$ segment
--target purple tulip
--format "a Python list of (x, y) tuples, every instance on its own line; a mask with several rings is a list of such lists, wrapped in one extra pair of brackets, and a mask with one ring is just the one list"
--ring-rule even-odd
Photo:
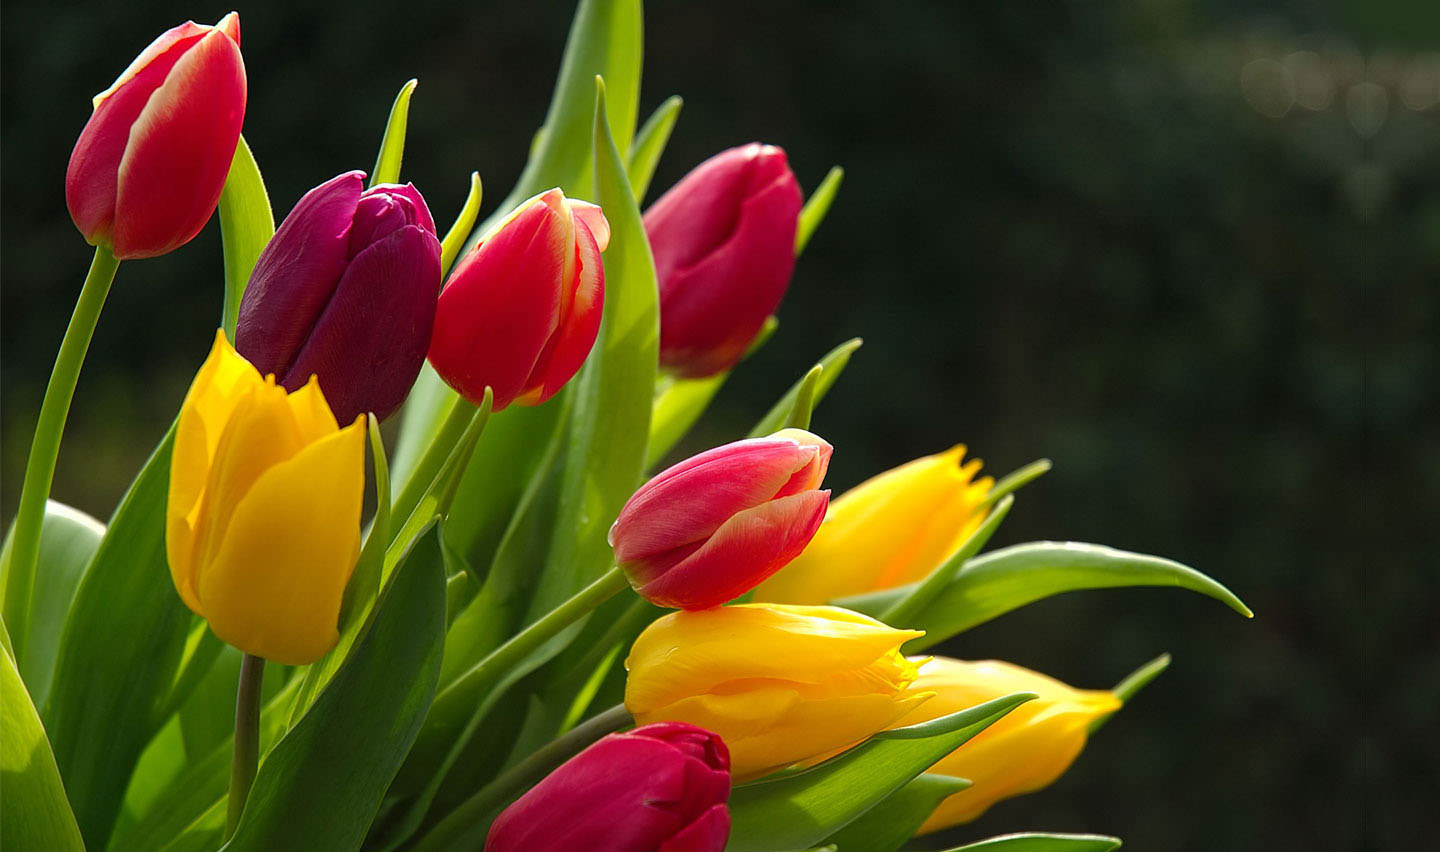
[(368, 410), (383, 419), (400, 406), (418, 374), (429, 345), (441, 280), (441, 247), (426, 202), (413, 185), (386, 184), (363, 190), (364, 173), (352, 170), (312, 189), (299, 201), (261, 253), (242, 299), (236, 335), (236, 349), (263, 373), (273, 373), (286, 390), (297, 390), (314, 374), (339, 423), (348, 422)]

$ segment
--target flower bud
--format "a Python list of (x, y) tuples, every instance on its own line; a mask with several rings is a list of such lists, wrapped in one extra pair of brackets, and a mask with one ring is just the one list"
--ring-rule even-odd
[(945, 799), (919, 830), (923, 834), (971, 821), (997, 801), (1045, 787), (1058, 778), (1073, 762), (1085, 744), (1090, 723), (1120, 708), (1121, 701), (1110, 691), (1078, 690), (1039, 673), (1000, 661), (969, 662), (940, 657), (919, 661), (920, 672), (914, 688), (933, 691), (936, 696), (894, 723), (895, 727), (921, 723), (1017, 692), (1034, 692), (1039, 698), (1022, 704), (937, 763), (930, 772), (970, 779), (972, 786)]
[(735, 779), (746, 780), (793, 763), (823, 757), (851, 746), (886, 727), (929, 696), (911, 687), (918, 665), (899, 654), (899, 645), (924, 631), (896, 630), (864, 615), (840, 608), (745, 604), (691, 612), (673, 612), (655, 621), (637, 638), (626, 661), (625, 705), (640, 724), (663, 720), (686, 722), (717, 732), (729, 747)]
[(702, 377), (728, 370), (740, 359), (766, 320), (777, 308), (791, 279), (802, 194), (781, 147), (753, 143), (721, 152), (696, 167), (652, 205), (644, 214), (644, 226), (652, 249), (658, 281), (661, 316), (660, 364), (685, 377)]
[(166, 539), (172, 581), (184, 603), (207, 620), (216, 636), (247, 653), (293, 666), (313, 662), (335, 645), (341, 597), (359, 555), (361, 506), (364, 486), (365, 424), (360, 420), (340, 429), (314, 379), (291, 395), (260, 374), (217, 332), (214, 346), (186, 395), (177, 424), (171, 460)]
[(730, 832), (730, 816), (726, 805), (730, 791), (729, 757), (724, 742), (709, 731), (679, 723), (659, 723), (604, 737), (553, 771), (500, 814), (491, 825), (484, 852), (540, 852), (544, 850), (603, 850), (607, 852), (722, 852)]
[(558, 188), (526, 201), (457, 264), (439, 298), (429, 360), (440, 376), (463, 396), (478, 405), (488, 385), (493, 391), (493, 411), (513, 403), (536, 406), (552, 397), (581, 367), (596, 339), (603, 310), (604, 276), (600, 255), (609, 243), (609, 227), (598, 205), (566, 198)]
[(316, 376), (338, 419), (345, 423), (370, 410), (382, 419), (396, 410), (406, 397), (424, 361), (431, 336), (441, 278), (441, 248), (434, 223), (422, 195), (411, 185), (382, 185), (364, 190), (364, 172), (350, 171), (315, 187), (299, 200), (260, 255), (241, 301), (236, 334), (237, 349), (263, 373), (273, 373), (284, 388), (294, 391)]
[(624, 569), (637, 592), (659, 606), (700, 610), (719, 605), (746, 592), (794, 558), (809, 543), (825, 514), (830, 492), (816, 490), (823, 480), (833, 448), (825, 440), (800, 429), (787, 429), (766, 438), (737, 441), (703, 452), (664, 471), (641, 487), (623, 507), (608, 536), (618, 565)]
[(961, 444), (944, 453), (925, 457), (875, 476), (832, 501), (827, 517), (804, 552), (757, 588), (755, 599), (783, 603), (822, 603), (842, 597), (899, 586), (924, 578), (962, 545), (987, 516), (984, 500), (994, 482), (990, 477), (974, 478), (982, 464), (977, 458), (961, 465), (966, 448)]
[(94, 97), (94, 109), (72, 152), (66, 176), (66, 200), (73, 221), (92, 245), (110, 245), (117, 259), (152, 257), (170, 252), (196, 236), (216, 209), (237, 145), (246, 105), (246, 75), (239, 47), (239, 16), (233, 12), (213, 27), (187, 22), (166, 32), (149, 45), (107, 90)]

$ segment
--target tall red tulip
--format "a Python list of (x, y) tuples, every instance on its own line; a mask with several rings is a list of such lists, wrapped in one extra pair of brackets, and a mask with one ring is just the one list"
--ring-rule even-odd
[(459, 261), (439, 297), (429, 359), (439, 375), (463, 396), (478, 404), (487, 386), (493, 389), (493, 408), (497, 411), (512, 403), (535, 406), (549, 399), (579, 370), (596, 339), (603, 309), (604, 275), (600, 255), (608, 245), (610, 229), (598, 205), (566, 198), (560, 189), (553, 189), (522, 204), (506, 221)]
[(108, 89), (94, 98), (94, 109), (73, 150), (66, 175), (67, 206), (77, 227), (91, 245), (109, 244), (119, 260), (162, 255), (188, 242), (204, 227), (217, 205), (238, 142), (246, 104), (246, 75), (239, 47), (240, 31), (238, 14), (232, 12), (213, 27), (188, 22), (168, 30), (147, 47)]
[(369, 410), (382, 419), (401, 405), (422, 366), (430, 341), (441, 277), (441, 247), (433, 220), (422, 195), (411, 185), (381, 185), (364, 190), (364, 172), (350, 171), (316, 187), (301, 198), (260, 255), (240, 304), (235, 348), (263, 374), (272, 373), (287, 390), (296, 391), (315, 375), (338, 420), (347, 423)]
[(685, 723), (661, 722), (606, 736), (563, 764), (501, 813), (491, 825), (484, 852), (557, 852), (561, 850), (617, 852), (722, 852), (729, 836), (730, 818), (727, 806), (731, 785), (728, 750), (718, 735)]
[(644, 225), (652, 250), (658, 279), (661, 317), (660, 363), (684, 377), (703, 377), (727, 370), (737, 363), (768, 317), (776, 310), (789, 283), (794, 265), (795, 237), (803, 196), (782, 148), (754, 143), (720, 152), (695, 168), (645, 211)]
[(833, 449), (826, 441), (800, 429), (787, 429), (765, 438), (742, 440), (706, 451), (663, 471), (640, 488), (623, 507), (608, 536), (618, 565), (624, 570), (638, 593), (657, 605), (693, 610), (715, 607), (745, 593), (800, 554), (819, 528), (828, 507), (829, 491), (819, 490)]

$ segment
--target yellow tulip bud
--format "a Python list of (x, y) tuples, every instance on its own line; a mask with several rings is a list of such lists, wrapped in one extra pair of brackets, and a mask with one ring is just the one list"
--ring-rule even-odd
[(989, 477), (974, 479), (982, 464), (977, 458), (961, 465), (967, 447), (961, 444), (944, 453), (925, 457), (875, 476), (831, 502), (827, 517), (803, 553), (756, 588), (754, 600), (815, 605), (841, 597), (885, 589), (921, 580), (957, 550), (984, 520), (988, 511), (982, 504), (994, 481)]
[(720, 734), (730, 751), (733, 776), (742, 781), (790, 764), (824, 756), (860, 743), (929, 697), (911, 687), (918, 667), (898, 652), (900, 644), (924, 632), (894, 629), (859, 613), (835, 607), (749, 604), (671, 613), (652, 623), (637, 639), (625, 664), (629, 672), (624, 702), (639, 724), (661, 721), (684, 721)]
[(172, 453), (167, 518), (167, 551), (174, 587), (189, 608), (206, 619), (216, 636), (247, 653), (294, 666), (315, 661), (336, 643), (340, 601), (359, 554), (361, 506), (364, 486), (364, 418), (340, 429), (315, 379), (292, 394), (260, 375), (218, 331), (212, 351), (197, 375), (182, 405)]
[(1072, 764), (1084, 746), (1091, 722), (1120, 708), (1121, 701), (1110, 691), (1075, 689), (1053, 678), (1001, 661), (970, 662), (938, 657), (919, 661), (921, 668), (913, 688), (933, 691), (936, 696), (894, 723), (895, 727), (917, 724), (1016, 692), (1034, 692), (1038, 699), (1022, 704), (937, 763), (930, 772), (970, 779), (972, 786), (945, 799), (919, 829), (921, 835), (974, 820), (998, 800), (1041, 789), (1054, 781)]

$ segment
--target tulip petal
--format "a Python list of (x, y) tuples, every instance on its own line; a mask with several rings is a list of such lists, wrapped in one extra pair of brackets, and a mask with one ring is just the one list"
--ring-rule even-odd
[(216, 208), (238, 141), (246, 104), (246, 76), (238, 45), (224, 32), (212, 31), (186, 51), (151, 97), (130, 129), (128, 143), (118, 169), (113, 247), (118, 259), (161, 255), (191, 240), (203, 227)]
[(359, 550), (359, 525), (364, 482), (364, 425), (359, 420), (263, 472), (235, 508), (215, 560), (201, 571), (198, 591), (205, 615), (217, 637), (249, 653), (292, 666), (313, 662), (335, 644), (340, 602)]
[(532, 387), (522, 404), (539, 405), (555, 395), (578, 371), (588, 356), (597, 338), (603, 311), (604, 287), (604, 273), (600, 253), (603, 247), (583, 220), (575, 223), (576, 241), (576, 264), (573, 289), (569, 304), (561, 318), (557, 332), (539, 358), (532, 374)]
[(608, 247), (611, 234), (610, 227), (599, 205), (576, 199), (568, 199), (567, 205), (575, 219), (586, 226), (587, 230), (592, 234), (598, 251), (604, 252)]
[[(164, 32), (146, 47), (105, 91), (96, 94), (92, 100), (93, 107), (97, 108), (124, 86), (133, 80), (154, 63), (171, 53), (170, 61), (162, 66), (168, 71), (180, 54), (215, 28), (187, 21)], [(148, 91), (155, 90), (153, 85)]]
[(728, 807), (724, 804), (715, 804), (708, 809), (697, 819), (658, 847), (657, 852), (722, 852), (728, 840), (731, 827), (731, 819)]

